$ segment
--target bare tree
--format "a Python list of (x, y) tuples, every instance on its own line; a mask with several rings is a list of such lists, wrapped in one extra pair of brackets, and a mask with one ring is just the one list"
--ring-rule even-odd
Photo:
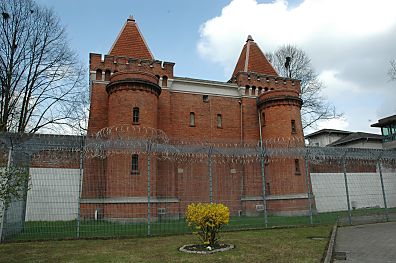
[(390, 67), (388, 73), (389, 76), (391, 80), (396, 81), (396, 60), (391, 60), (390, 63)]
[(341, 114), (336, 113), (335, 107), (325, 100), (326, 99), (321, 93), (325, 85), (319, 80), (317, 75), (312, 67), (310, 59), (304, 51), (293, 45), (286, 45), (279, 48), (273, 53), (267, 53), (266, 55), (280, 76), (297, 79), (301, 80), (301, 97), (303, 101), (303, 105), (301, 111), (303, 129), (310, 127), (315, 127), (320, 120), (327, 120), (341, 117)]
[(69, 47), (65, 30), (61, 25), (59, 20), (52, 10), (37, 4), (32, 0), (8, 0), (0, 2), (0, 11), (2, 16), (0, 20), (0, 79), (1, 83), (0, 106), (0, 131), (25, 132), (34, 133), (40, 130), (44, 131), (64, 129), (78, 129), (82, 117), (87, 95), (84, 86), (84, 73), (83, 68), (76, 55)]
[(21, 200), (25, 194), (28, 189), (26, 185), (29, 180), (29, 173), (24, 168), (9, 167), (0, 169), (0, 220), (3, 216), (2, 212), (8, 208), (12, 200)]

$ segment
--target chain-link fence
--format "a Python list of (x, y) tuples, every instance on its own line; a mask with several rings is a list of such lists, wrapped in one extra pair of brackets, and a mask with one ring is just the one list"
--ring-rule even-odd
[(226, 230), (258, 228), (292, 225), (331, 224), (337, 221), (342, 224), (396, 220), (396, 151), (387, 150), (320, 147), (304, 147), (303, 141), (279, 139), (261, 142), (240, 143), (220, 142), (192, 142), (170, 141), (163, 132), (151, 129), (130, 129), (122, 128), (104, 129), (94, 137), (47, 135), (27, 135), (5, 134), (1, 136), (0, 159), (2, 169), (18, 168), (29, 172), (29, 177), (22, 197), (1, 208), (0, 240), (5, 241), (161, 235), (190, 232), (184, 218), (185, 210), (190, 203), (203, 202), (223, 203), (229, 207), (232, 218)]

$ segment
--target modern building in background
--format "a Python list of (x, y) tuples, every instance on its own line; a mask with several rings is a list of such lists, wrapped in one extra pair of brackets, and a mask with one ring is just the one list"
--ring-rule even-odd
[(305, 138), (308, 142), (308, 146), (329, 147), (340, 147), (357, 148), (380, 149), (396, 149), (396, 114), (385, 118), (379, 119), (377, 123), (371, 125), (371, 127), (376, 127), (381, 128), (381, 135), (377, 134), (362, 132), (354, 132), (342, 130), (330, 129), (322, 129), (305, 136)]
[(383, 137), (381, 135), (377, 134), (361, 132), (354, 132), (341, 130), (331, 129), (323, 129), (305, 136), (306, 140), (308, 140), (308, 146), (312, 146), (325, 147), (325, 146), (332, 147), (339, 147), (358, 148), (379, 149), (383, 149), (382, 142)]
[(383, 143), (383, 148), (386, 149), (396, 149), (396, 115), (394, 115), (384, 118), (378, 120), (378, 122), (370, 126), (372, 127), (376, 127), (381, 128), (381, 132), (383, 137), (382, 139)]
[[(138, 136), (136, 130), (144, 129), (162, 130), (171, 141), (181, 142), (245, 144), (279, 140), (297, 142), (303, 147), (304, 142), (300, 111), (302, 103), (300, 96), (300, 81), (279, 76), (251, 36), (247, 38), (233, 72), (228, 82), (213, 81), (173, 76), (175, 63), (156, 60), (143, 37), (134, 19), (129, 17), (107, 55), (90, 54), (90, 78), (91, 102), (88, 129), (88, 135), (93, 135), (105, 129), (113, 129), (112, 136), (123, 135)], [(140, 214), (143, 219), (147, 215), (147, 157), (137, 153), (129, 155), (111, 156), (104, 161), (91, 160), (85, 164), (81, 209), (82, 216), (92, 218), (99, 208), (104, 218), (121, 218), (128, 217), (130, 210)], [(209, 185), (200, 183), (201, 178), (206, 178), (209, 169), (206, 163), (187, 166), (154, 159), (150, 168), (152, 197), (150, 201), (153, 209), (152, 214), (155, 218), (163, 203), (167, 203), (170, 213), (181, 214), (188, 203), (181, 191), (201, 201), (208, 198)], [(291, 159), (280, 162), (268, 162), (265, 167), (268, 210), (281, 213), (300, 213), (308, 210), (307, 189), (305, 179), (305, 169), (303, 160)], [(216, 170), (217, 184), (224, 188), (224, 193), (218, 196), (218, 200), (228, 200), (233, 214), (239, 210), (256, 211), (263, 201), (260, 165), (248, 164), (237, 165), (231, 164), (209, 168)], [(187, 182), (183, 182), (183, 174), (188, 172), (198, 177)], [(226, 183), (231, 177), (234, 189), (227, 189)]]

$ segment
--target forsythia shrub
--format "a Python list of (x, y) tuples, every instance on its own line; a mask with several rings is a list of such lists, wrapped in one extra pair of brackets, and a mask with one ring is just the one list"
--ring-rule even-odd
[(225, 225), (229, 223), (229, 208), (222, 204), (197, 203), (193, 203), (188, 205), (186, 213), (186, 219), (189, 226), (193, 228), (193, 233), (198, 235), (204, 244), (205, 245), (212, 246), (216, 244), (219, 238), (218, 234), (221, 228)]

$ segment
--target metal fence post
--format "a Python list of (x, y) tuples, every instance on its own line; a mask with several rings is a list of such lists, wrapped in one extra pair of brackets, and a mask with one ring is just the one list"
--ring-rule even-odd
[(348, 214), (349, 224), (352, 224), (352, 218), (350, 204), (349, 193), (347, 177), (346, 169), (346, 165), (345, 156), (343, 158), (343, 169), (345, 185), (347, 200), (348, 210)]
[(79, 175), (78, 200), (77, 222), (76, 236), (78, 240), (80, 237), (80, 213), (81, 213), (80, 209), (80, 205), (82, 189), (83, 171), (83, 155), (84, 139), (85, 138), (81, 137), (80, 147), (79, 156)]
[(151, 234), (151, 193), (151, 158), (150, 151), (148, 151), (147, 166), (147, 235), (150, 236)]
[(309, 173), (308, 169), (309, 165), (308, 156), (308, 151), (307, 149), (307, 153), (304, 157), (305, 161), (305, 176), (307, 191), (309, 207), (309, 213), (310, 223), (312, 226), (313, 222), (313, 218), (312, 205), (312, 199), (311, 186), (309, 177)]
[(382, 170), (381, 166), (381, 162), (379, 159), (377, 163), (378, 166), (380, 178), (382, 192), (384, 205), (385, 210), (385, 214), (386, 222), (390, 221), (389, 220), (388, 215), (388, 210), (386, 196), (383, 180)]
[(211, 160), (212, 152), (212, 146), (210, 146), (208, 153), (208, 167), (209, 185), (209, 197), (210, 203), (213, 203), (213, 186), (212, 169), (212, 158)]
[(264, 157), (265, 157), (262, 145), (262, 141), (260, 144), (261, 151), (260, 156), (261, 170), (262, 188), (262, 195), (264, 211), (264, 217), (265, 227), (268, 227), (268, 217), (267, 212), (266, 193), (266, 187), (265, 170), (265, 166)]
[(262, 194), (264, 210), (264, 215), (265, 227), (269, 226), (268, 225), (267, 207), (266, 198), (266, 188), (265, 171), (265, 167), (264, 158), (265, 156), (263, 148), (263, 143), (262, 128), (261, 117), (261, 113), (262, 112), (258, 111), (259, 131), (260, 141), (260, 159), (261, 167), (262, 187)]

